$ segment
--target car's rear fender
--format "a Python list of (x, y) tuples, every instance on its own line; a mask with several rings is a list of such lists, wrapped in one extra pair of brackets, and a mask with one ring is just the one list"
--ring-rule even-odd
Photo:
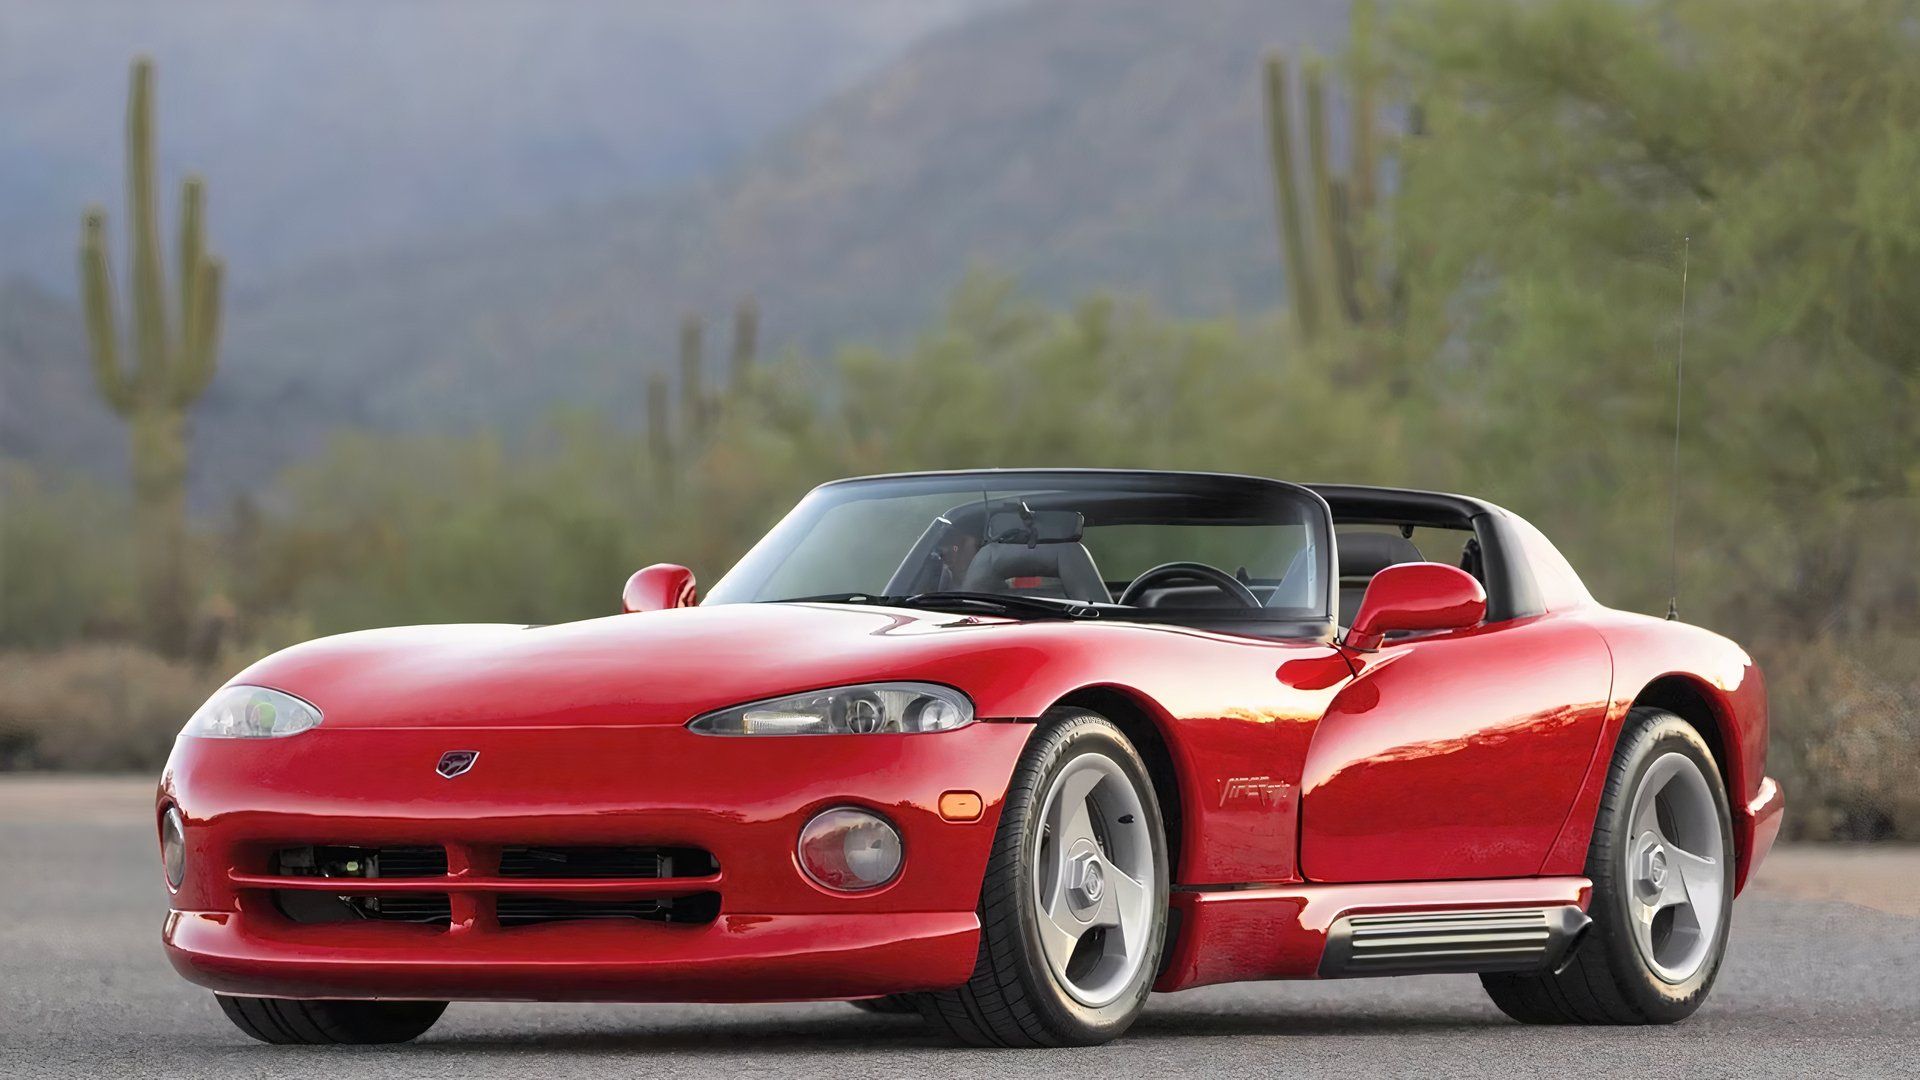
[(1728, 793), (1735, 842), (1736, 888), (1743, 888), (1770, 847), (1779, 828), (1783, 798), (1777, 785), (1764, 772), (1770, 725), (1765, 680), (1756, 662), (1736, 643), (1702, 628), (1625, 612), (1595, 609), (1592, 620), (1612, 652), (1613, 676), (1607, 724), (1572, 809), (1541, 873), (1547, 875), (1581, 873), (1616, 745), (1630, 709), (1647, 704), (1671, 711), (1696, 726), (1713, 751)]

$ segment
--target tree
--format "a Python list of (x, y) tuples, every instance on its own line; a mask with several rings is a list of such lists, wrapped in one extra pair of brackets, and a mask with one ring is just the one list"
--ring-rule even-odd
[[(1482, 482), (1565, 512), (1599, 564), (1620, 565), (1638, 606), (1663, 609), (1664, 575), (1636, 561), (1650, 531), (1664, 531), (1681, 238), (1691, 236), (1693, 311), (1688, 339), (1682, 539), (1696, 596), (1717, 596), (1714, 613), (1749, 627), (1837, 626), (1888, 617), (1889, 578), (1871, 573), (1870, 523), (1911, 512), (1920, 448), (1920, 253), (1920, 39), (1911, 2), (1778, 0), (1477, 2), (1430, 0), (1407, 11), (1394, 36), (1403, 78), (1422, 93), (1429, 135), (1408, 145), (1393, 219), (1420, 324), (1409, 335), (1427, 347), (1425, 391), (1446, 413), (1429, 437), (1482, 452), (1466, 459)], [(1658, 511), (1608, 517), (1591, 507), (1656, 506)], [(1906, 559), (1877, 569), (1911, 581)]]

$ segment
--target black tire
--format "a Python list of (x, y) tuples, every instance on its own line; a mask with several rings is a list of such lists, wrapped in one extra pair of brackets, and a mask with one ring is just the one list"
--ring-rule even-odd
[(885, 1015), (919, 1015), (920, 1011), (918, 1004), (913, 995), (888, 995), (881, 997), (849, 1001), (848, 1004), (864, 1012)]
[(309, 1000), (245, 997), (215, 994), (221, 1009), (237, 1028), (256, 1040), (277, 1045), (361, 1045), (401, 1043), (413, 1040), (428, 1031), (446, 1010), (448, 1002)]
[[(1047, 715), (1030, 741), (1011, 780), (985, 876), (978, 910), (982, 929), (976, 971), (959, 989), (916, 995), (923, 1016), (951, 1037), (965, 1044), (988, 1047), (1045, 1047), (1100, 1044), (1118, 1037), (1134, 1022), (1150, 993), (1165, 942), (1169, 872), (1163, 819), (1146, 765), (1118, 727), (1096, 714), (1077, 710), (1057, 710)], [(1071, 761), (1087, 754), (1101, 754), (1117, 764), (1133, 787), (1148, 818), (1154, 874), (1146, 960), (1119, 996), (1104, 1007), (1089, 1008), (1073, 998), (1056, 979), (1044, 955), (1036, 927), (1034, 863), (1040, 831), (1041, 801), (1053, 777)]]
[[(1730, 925), (1733, 888), (1733, 848), (1728, 800), (1718, 768), (1702, 735), (1682, 718), (1661, 709), (1642, 707), (1631, 710), (1616, 749), (1596, 822), (1586, 872), (1593, 885), (1590, 928), (1559, 972), (1542, 975), (1484, 974), (1480, 978), (1493, 1003), (1514, 1020), (1532, 1024), (1638, 1025), (1674, 1023), (1692, 1014), (1706, 1000), (1722, 961)], [(1630, 922), (1626, 866), (1630, 811), (1641, 780), (1655, 760), (1672, 751), (1690, 758), (1703, 775), (1714, 802), (1721, 835), (1723, 907), (1704, 961), (1685, 981), (1669, 982), (1658, 976), (1641, 956)]]

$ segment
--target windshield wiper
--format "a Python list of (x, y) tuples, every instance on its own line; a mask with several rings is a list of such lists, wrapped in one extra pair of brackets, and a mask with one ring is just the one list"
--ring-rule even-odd
[(1098, 609), (1078, 601), (1067, 599), (957, 590), (942, 590), (902, 596), (853, 592), (844, 592), (785, 598), (772, 603), (847, 603), (880, 606), (916, 607), (932, 610), (983, 610), (997, 614), (1068, 618), (1097, 618), (1101, 614)]
[(1016, 614), (1071, 618), (1097, 618), (1101, 614), (1097, 608), (1075, 600), (1010, 594), (950, 590), (927, 592), (899, 598), (886, 598), (886, 602), (906, 607), (919, 607), (935, 610), (982, 609), (1010, 615)]

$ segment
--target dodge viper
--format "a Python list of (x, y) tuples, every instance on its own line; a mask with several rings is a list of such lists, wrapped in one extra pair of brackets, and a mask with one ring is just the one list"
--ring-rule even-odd
[(654, 564), (627, 581), (621, 614), (561, 625), (446, 625), (352, 632), (281, 650), (240, 672), (186, 722), (159, 784), (155, 820), (170, 904), (162, 935), (169, 960), (247, 1034), (272, 1043), (384, 1043), (422, 1035), (454, 1000), (693, 1002), (844, 1000), (871, 1011), (915, 1013), (955, 1040), (987, 1046), (1093, 1045), (1124, 1033), (1152, 993), (1238, 980), (1475, 973), (1496, 1006), (1523, 1023), (1662, 1024), (1690, 1015), (1709, 992), (1726, 950), (1733, 900), (1774, 842), (1784, 800), (1764, 771), (1768, 720), (1762, 675), (1740, 646), (1705, 629), (1602, 607), (1547, 538), (1511, 511), (1462, 495), (1197, 473), (1088, 470), (994, 470), (865, 477), (815, 488), (702, 597), (686, 568)]

